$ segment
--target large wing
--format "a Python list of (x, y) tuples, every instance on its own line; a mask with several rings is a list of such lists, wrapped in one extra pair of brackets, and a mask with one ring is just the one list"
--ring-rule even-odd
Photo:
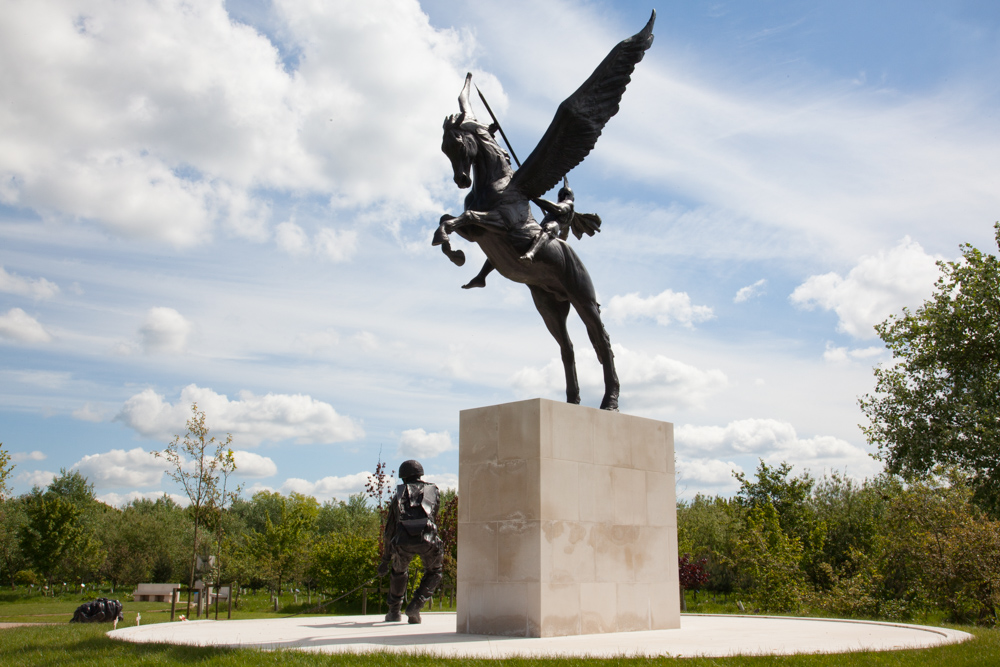
[(553, 187), (589, 154), (609, 119), (618, 112), (620, 101), (636, 65), (653, 42), (652, 30), (656, 14), (654, 10), (646, 26), (637, 34), (619, 43), (608, 55), (578, 90), (560, 104), (553, 120), (537, 146), (513, 176), (509, 187), (517, 188), (529, 198), (539, 197)]

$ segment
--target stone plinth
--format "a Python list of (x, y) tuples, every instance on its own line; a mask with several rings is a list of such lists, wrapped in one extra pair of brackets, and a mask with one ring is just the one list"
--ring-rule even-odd
[(460, 438), (457, 629), (461, 633), (537, 637), (680, 628), (672, 424), (542, 399), (531, 400), (461, 411)]

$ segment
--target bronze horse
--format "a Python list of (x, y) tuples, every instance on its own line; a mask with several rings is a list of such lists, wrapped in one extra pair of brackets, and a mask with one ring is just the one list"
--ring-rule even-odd
[(458, 265), (464, 264), (464, 253), (451, 249), (449, 235), (452, 231), (468, 241), (478, 243), (494, 268), (507, 278), (527, 285), (537, 309), (560, 348), (566, 379), (567, 402), (581, 402), (573, 346), (565, 326), (571, 305), (576, 310), (585, 325), (603, 369), (605, 388), (601, 409), (618, 411), (619, 386), (610, 340), (602, 322), (592, 280), (576, 252), (564, 241), (556, 238), (541, 247), (532, 262), (521, 259), (542, 229), (533, 217), (528, 202), (545, 194), (590, 153), (608, 120), (619, 111), (619, 103), (636, 65), (653, 42), (655, 11), (642, 31), (618, 44), (577, 91), (560, 104), (554, 118), (538, 145), (516, 172), (512, 169), (507, 155), (492, 136), (496, 128), (477, 122), (469, 102), (472, 73), (468, 74), (459, 99), (460, 113), (445, 118), (442, 150), (452, 162), (455, 183), (462, 189), (471, 187), (461, 216), (443, 215), (433, 241)]

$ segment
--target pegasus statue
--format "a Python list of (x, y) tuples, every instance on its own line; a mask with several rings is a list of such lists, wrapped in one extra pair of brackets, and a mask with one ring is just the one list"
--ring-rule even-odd
[[(554, 118), (534, 150), (515, 172), (506, 153), (492, 136), (499, 126), (478, 122), (469, 102), (472, 74), (468, 74), (458, 101), (460, 113), (445, 118), (442, 149), (451, 162), (456, 186), (469, 189), (461, 216), (443, 215), (432, 242), (460, 267), (465, 261), (463, 251), (451, 249), (451, 233), (479, 244), (491, 266), (507, 279), (528, 285), (535, 306), (552, 336), (558, 341), (565, 372), (567, 402), (581, 403), (573, 347), (566, 324), (571, 305), (584, 323), (603, 369), (605, 391), (600, 408), (617, 412), (620, 388), (609, 338), (604, 327), (591, 278), (578, 255), (560, 234), (539, 244), (539, 235), (550, 234), (534, 220), (529, 202), (538, 201), (590, 153), (609, 119), (618, 112), (620, 101), (634, 69), (652, 43), (655, 9), (644, 29), (615, 46), (581, 87), (559, 105)], [(477, 287), (483, 272), (466, 287)]]

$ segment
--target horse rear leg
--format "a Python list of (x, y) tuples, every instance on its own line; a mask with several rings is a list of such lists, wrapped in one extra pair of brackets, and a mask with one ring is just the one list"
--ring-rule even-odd
[(574, 301), (573, 305), (587, 328), (588, 334), (596, 352), (603, 369), (605, 386), (605, 394), (601, 404), (601, 409), (617, 412), (620, 387), (614, 363), (614, 356), (611, 348), (610, 339), (602, 323), (599, 306), (595, 300), (590, 299), (585, 301)]
[(570, 302), (559, 300), (549, 293), (539, 288), (528, 285), (536, 308), (542, 317), (548, 330), (559, 344), (566, 380), (567, 403), (580, 404), (580, 393), (575, 364), (575, 355), (572, 343), (569, 337), (566, 324), (570, 308)]

